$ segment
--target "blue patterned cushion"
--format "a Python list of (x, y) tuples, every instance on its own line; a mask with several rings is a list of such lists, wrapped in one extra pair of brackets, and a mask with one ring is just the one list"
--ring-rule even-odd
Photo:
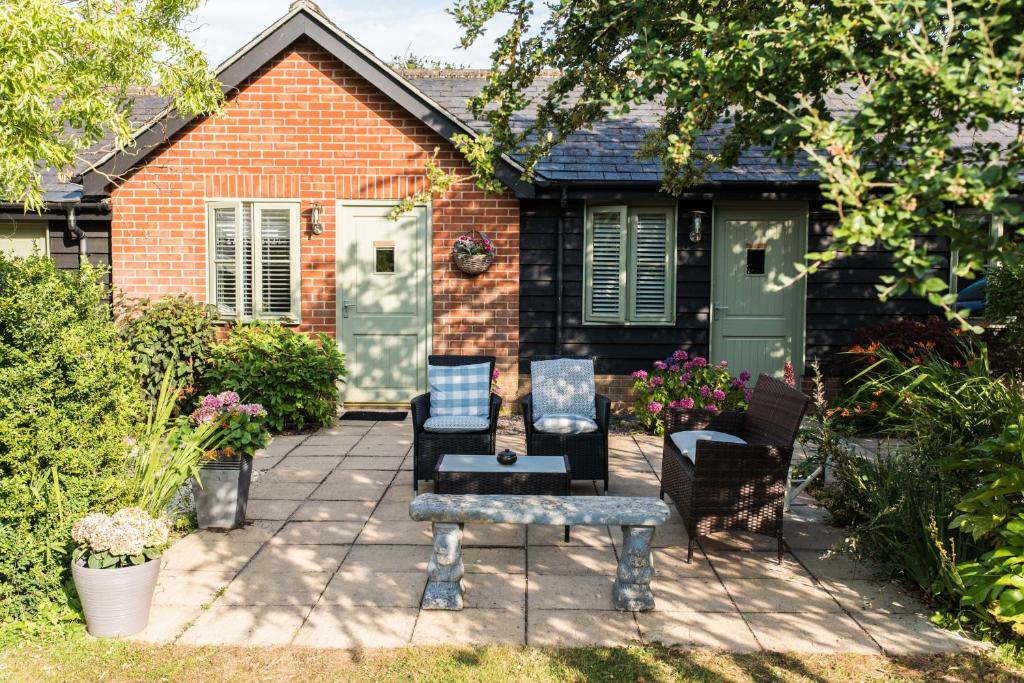
[(456, 366), (428, 366), (428, 377), (430, 388), (430, 416), (468, 416), (487, 417), (489, 413), (490, 375), (490, 366), (487, 362), (479, 364)]
[(688, 458), (691, 462), (695, 462), (697, 442), (702, 440), (740, 444), (744, 444), (747, 442), (739, 437), (726, 433), (709, 430), (690, 430), (671, 433), (670, 438), (673, 443), (680, 451), (684, 457)]
[(428, 418), (424, 424), (424, 430), (429, 432), (440, 433), (460, 433), (486, 431), (490, 425), (488, 418), (469, 416), (443, 416)]
[(593, 361), (589, 359), (557, 359), (531, 362), (531, 376), (533, 404), (533, 415), (535, 420), (548, 415), (577, 415), (596, 420), (594, 366)]
[(598, 426), (594, 420), (579, 415), (561, 414), (553, 414), (541, 417), (534, 422), (534, 429), (540, 432), (552, 434), (579, 434), (597, 431)]

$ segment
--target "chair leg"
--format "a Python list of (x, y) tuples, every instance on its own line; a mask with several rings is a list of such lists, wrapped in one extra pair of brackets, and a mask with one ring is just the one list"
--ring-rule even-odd
[(609, 488), (609, 480), (607, 476), (604, 480), (604, 491), (607, 495)]
[(659, 490), (659, 498), (662, 500), (664, 500), (664, 490), (662, 486)]
[(777, 562), (781, 567), (783, 559), (783, 539), (780, 535), (777, 540), (778, 544), (777, 549), (778, 549), (777, 556)]
[(413, 480), (413, 487), (414, 493), (418, 493), (418, 474), (417, 474), (414, 469)]
[(691, 536), (689, 539), (687, 557), (687, 564), (691, 563), (692, 559), (694, 545), (695, 539)]

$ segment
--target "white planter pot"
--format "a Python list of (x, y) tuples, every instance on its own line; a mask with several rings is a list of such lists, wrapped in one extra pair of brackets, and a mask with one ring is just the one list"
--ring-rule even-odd
[(106, 569), (91, 569), (82, 564), (72, 563), (73, 578), (85, 614), (88, 632), (95, 637), (119, 637), (131, 635), (141, 631), (147, 626), (154, 591), (160, 568), (160, 558), (135, 566)]

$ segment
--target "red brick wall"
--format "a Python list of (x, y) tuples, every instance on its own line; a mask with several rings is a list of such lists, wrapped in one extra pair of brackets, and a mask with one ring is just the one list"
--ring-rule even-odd
[[(302, 330), (335, 334), (335, 201), (341, 199), (398, 199), (423, 187), (423, 163), (438, 146), (443, 166), (468, 173), (468, 169), (452, 146), (352, 71), (316, 46), (302, 43), (293, 45), (247, 81), (229, 101), (224, 115), (194, 123), (176, 136), (113, 191), (112, 254), (114, 284), (126, 297), (151, 297), (186, 292), (203, 301), (207, 293), (205, 202), (208, 198), (299, 198), (302, 212)], [(485, 352), (497, 354), (506, 392), (515, 392), (518, 343), (519, 221), (518, 202), (511, 196), (489, 196), (464, 183), (433, 203), (433, 348), (436, 353)], [(481, 228), (494, 240), (499, 254), (489, 271), (475, 278), (466, 277), (452, 265), (449, 253), (453, 240), (468, 228)], [(322, 204), (325, 233), (315, 237), (308, 232), (308, 211), (315, 200)]]

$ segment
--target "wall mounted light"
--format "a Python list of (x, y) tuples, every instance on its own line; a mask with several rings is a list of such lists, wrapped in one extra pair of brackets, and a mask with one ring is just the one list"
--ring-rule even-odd
[(310, 220), (310, 227), (312, 234), (319, 235), (323, 233), (324, 229), (324, 225), (322, 221), (322, 205), (318, 202), (313, 202), (311, 205)]
[(704, 220), (706, 216), (706, 212), (699, 210), (690, 212), (691, 224), (691, 229), (689, 233), (689, 238), (692, 242), (697, 243), (701, 241), (703, 235), (702, 233)]

